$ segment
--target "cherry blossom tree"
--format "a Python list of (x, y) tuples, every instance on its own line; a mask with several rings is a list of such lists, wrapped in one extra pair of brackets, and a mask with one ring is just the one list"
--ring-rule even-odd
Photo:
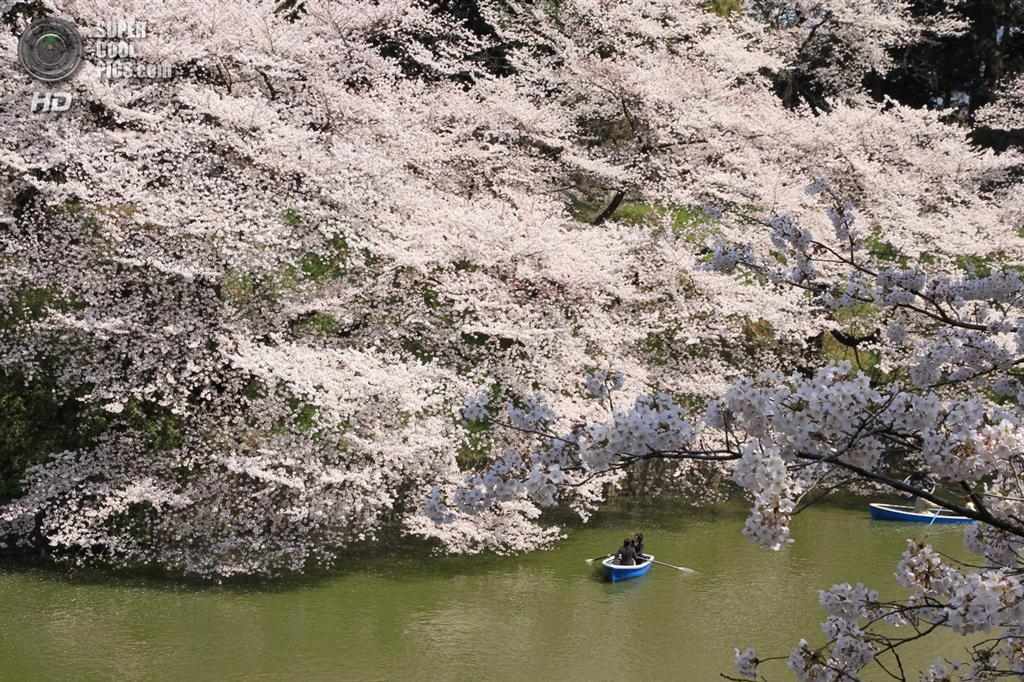
[(1019, 75), (1013, 79), (1009, 79), (1006, 85), (992, 102), (983, 107), (978, 113), (978, 118), (983, 124), (996, 128), (1011, 130), (1019, 129), (1024, 127), (1024, 114), (1020, 114), (1021, 108), (1024, 103), (1024, 75)]
[[(858, 311), (880, 327), (860, 338), (833, 326), (829, 334), (852, 351), (854, 364), (825, 366), (811, 373), (770, 372), (738, 382), (691, 419), (670, 388), (613, 403), (612, 392), (623, 387), (623, 374), (602, 368), (586, 376), (585, 389), (609, 412), (604, 419), (563, 418), (540, 393), (523, 403), (497, 401), (487, 389), (470, 398), (463, 413), (469, 422), (489, 421), (506, 429), (501, 458), (485, 475), (471, 474), (447, 507), (428, 510), (443, 526), (476, 514), (487, 499), (522, 494), (508, 483), (514, 479), (540, 505), (566, 500), (586, 515), (601, 499), (594, 482), (616, 483), (626, 469), (653, 458), (685, 462), (692, 468), (723, 464), (754, 501), (744, 533), (774, 550), (791, 541), (787, 523), (799, 504), (820, 490), (857, 484), (912, 493), (982, 522), (968, 533), (968, 546), (983, 557), (983, 569), (971, 573), (950, 566), (927, 547), (911, 545), (899, 567), (900, 582), (914, 593), (908, 601), (884, 604), (864, 586), (838, 586), (822, 594), (828, 642), (819, 648), (802, 641), (787, 661), (799, 679), (857, 679), (860, 669), (872, 660), (904, 679), (898, 648), (941, 626), (963, 633), (994, 630), (999, 634), (970, 651), (970, 662), (956, 669), (963, 680), (1020, 674), (1021, 538), (1020, 366), (1024, 359), (1020, 336), (1021, 279), (1019, 270), (998, 264), (1020, 259), (1021, 203), (1014, 178), (1021, 158), (980, 152), (962, 143), (962, 133), (935, 114), (893, 105), (834, 103), (825, 115), (799, 124), (774, 138), (811, 152), (801, 160), (752, 144), (741, 149), (763, 155), (744, 165), (744, 188), (758, 194), (757, 206), (785, 206), (785, 210), (751, 211), (748, 204), (688, 177), (686, 190), (704, 191), (721, 216), (716, 225), (727, 237), (713, 247), (711, 267), (802, 292), (807, 320), (834, 325), (841, 312)], [(782, 191), (755, 190), (758, 170), (808, 180), (781, 200)], [(682, 112), (658, 122), (657, 113), (630, 111), (632, 130), (669, 130)], [(905, 482), (907, 473), (925, 473), (948, 488), (947, 496)], [(757, 653), (737, 650), (740, 672), (755, 677)], [(907, 637), (885, 636), (872, 627), (883, 623), (913, 630)], [(668, 135), (646, 146), (645, 162), (673, 142)], [(628, 102), (629, 81), (619, 82), (609, 95)], [(787, 120), (776, 111), (769, 127), (782, 128)], [(917, 135), (931, 137), (931, 143), (902, 145)], [(585, 37), (596, 42), (601, 33), (588, 23)], [(613, 71), (610, 54), (601, 54), (603, 72)], [(953, 672), (934, 669), (926, 674), (937, 680)], [(591, 76), (572, 79), (579, 84), (599, 80)], [(576, 59), (571, 68), (583, 69), (587, 60)], [(907, 187), (927, 176), (924, 186)]]
[[(822, 493), (840, 488), (910, 492), (979, 521), (966, 535), (981, 567), (955, 566), (926, 546), (909, 545), (897, 572), (910, 598), (885, 604), (865, 585), (824, 590), (825, 643), (800, 642), (787, 663), (800, 680), (851, 680), (872, 660), (900, 677), (899, 647), (937, 628), (994, 632), (955, 673), (966, 680), (1021, 673), (1022, 371), (1021, 263), (1024, 219), (1020, 153), (982, 150), (943, 112), (868, 97), (864, 78), (893, 68), (892, 51), (963, 30), (953, 17), (916, 22), (902, 2), (755, 3), (735, 13), (662, 0), (479, 1), (473, 6), (417, 2), (120, 2), (20, 2), (4, 15), (0, 89), (0, 167), (2, 212), (13, 217), (0, 231), (0, 373), (48, 393), (90, 429), (41, 455), (0, 510), (0, 542), (73, 565), (149, 566), (209, 578), (281, 574), (330, 565), (340, 548), (395, 532), (431, 540), (441, 552), (516, 552), (548, 546), (562, 535), (543, 510), (561, 504), (588, 518), (616, 489), (636, 483), (704, 505), (740, 489), (752, 502), (744, 534), (772, 550), (788, 545), (791, 515)], [(70, 112), (39, 117), (25, 107), (37, 85), (16, 65), (17, 35), (35, 14), (63, 14), (87, 31), (114, 13), (148, 20), (138, 58), (170, 66), (175, 77), (158, 81), (109, 81), (91, 56), (68, 86), (76, 99)], [(993, 100), (992, 116), (1012, 116), (1020, 85), (1010, 82)], [(738, 672), (752, 678), (769, 659), (737, 649)], [(906, 482), (910, 474), (927, 475), (939, 491)], [(883, 622), (912, 633), (901, 639), (878, 630)]]

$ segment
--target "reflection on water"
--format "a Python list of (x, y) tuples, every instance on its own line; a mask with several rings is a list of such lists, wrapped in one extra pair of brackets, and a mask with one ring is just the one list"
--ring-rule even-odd
[[(758, 549), (742, 537), (743, 509), (737, 504), (706, 512), (653, 510), (601, 515), (555, 550), (516, 558), (380, 559), (325, 580), (271, 590), (210, 589), (116, 580), (91, 585), (69, 582), (49, 572), (0, 570), (0, 680), (382, 680), (405, 679), (456, 680), (716, 680), (719, 672), (731, 672), (733, 646), (753, 644), (763, 654), (785, 654), (802, 637), (821, 642), (817, 591), (838, 582), (864, 582), (879, 590), (883, 598), (900, 596), (892, 575), (907, 536), (926, 535), (941, 551), (962, 556), (961, 529), (872, 522), (864, 509), (817, 507), (796, 518), (796, 543), (779, 553)], [(696, 568), (697, 576), (658, 566), (646, 578), (614, 584), (599, 581), (585, 559), (615, 549), (626, 534), (644, 531), (649, 549), (665, 561)], [(904, 656), (904, 665), (921, 666), (938, 654), (957, 656), (965, 643), (945, 633)], [(789, 679), (778, 663), (771, 679)], [(886, 679), (877, 671), (864, 679)]]

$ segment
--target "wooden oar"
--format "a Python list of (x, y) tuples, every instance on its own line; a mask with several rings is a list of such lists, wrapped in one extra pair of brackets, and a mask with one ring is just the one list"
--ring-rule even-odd
[(586, 563), (590, 564), (597, 560), (602, 560), (608, 557), (612, 556), (612, 554), (605, 554), (607, 555), (602, 555), (597, 557), (591, 558), (585, 560)]
[(685, 573), (692, 574), (698, 573), (693, 569), (689, 568), (670, 564), (657, 560), (653, 560), (653, 563), (675, 569)]

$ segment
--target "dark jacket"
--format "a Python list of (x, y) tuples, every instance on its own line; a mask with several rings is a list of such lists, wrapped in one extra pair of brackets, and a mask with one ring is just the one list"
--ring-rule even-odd
[(618, 565), (635, 565), (637, 562), (637, 555), (633, 546), (631, 545), (625, 545), (620, 549), (616, 555), (615, 562)]

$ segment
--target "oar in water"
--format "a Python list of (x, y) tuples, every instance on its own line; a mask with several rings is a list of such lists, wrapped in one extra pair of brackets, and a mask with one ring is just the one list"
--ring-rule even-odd
[(602, 560), (610, 556), (613, 556), (610, 554), (606, 554), (597, 557), (586, 559), (586, 563), (590, 564), (597, 560)]
[(672, 565), (662, 561), (654, 560), (653, 563), (676, 569), (684, 573), (693, 574), (698, 573), (693, 569), (681, 566)]

